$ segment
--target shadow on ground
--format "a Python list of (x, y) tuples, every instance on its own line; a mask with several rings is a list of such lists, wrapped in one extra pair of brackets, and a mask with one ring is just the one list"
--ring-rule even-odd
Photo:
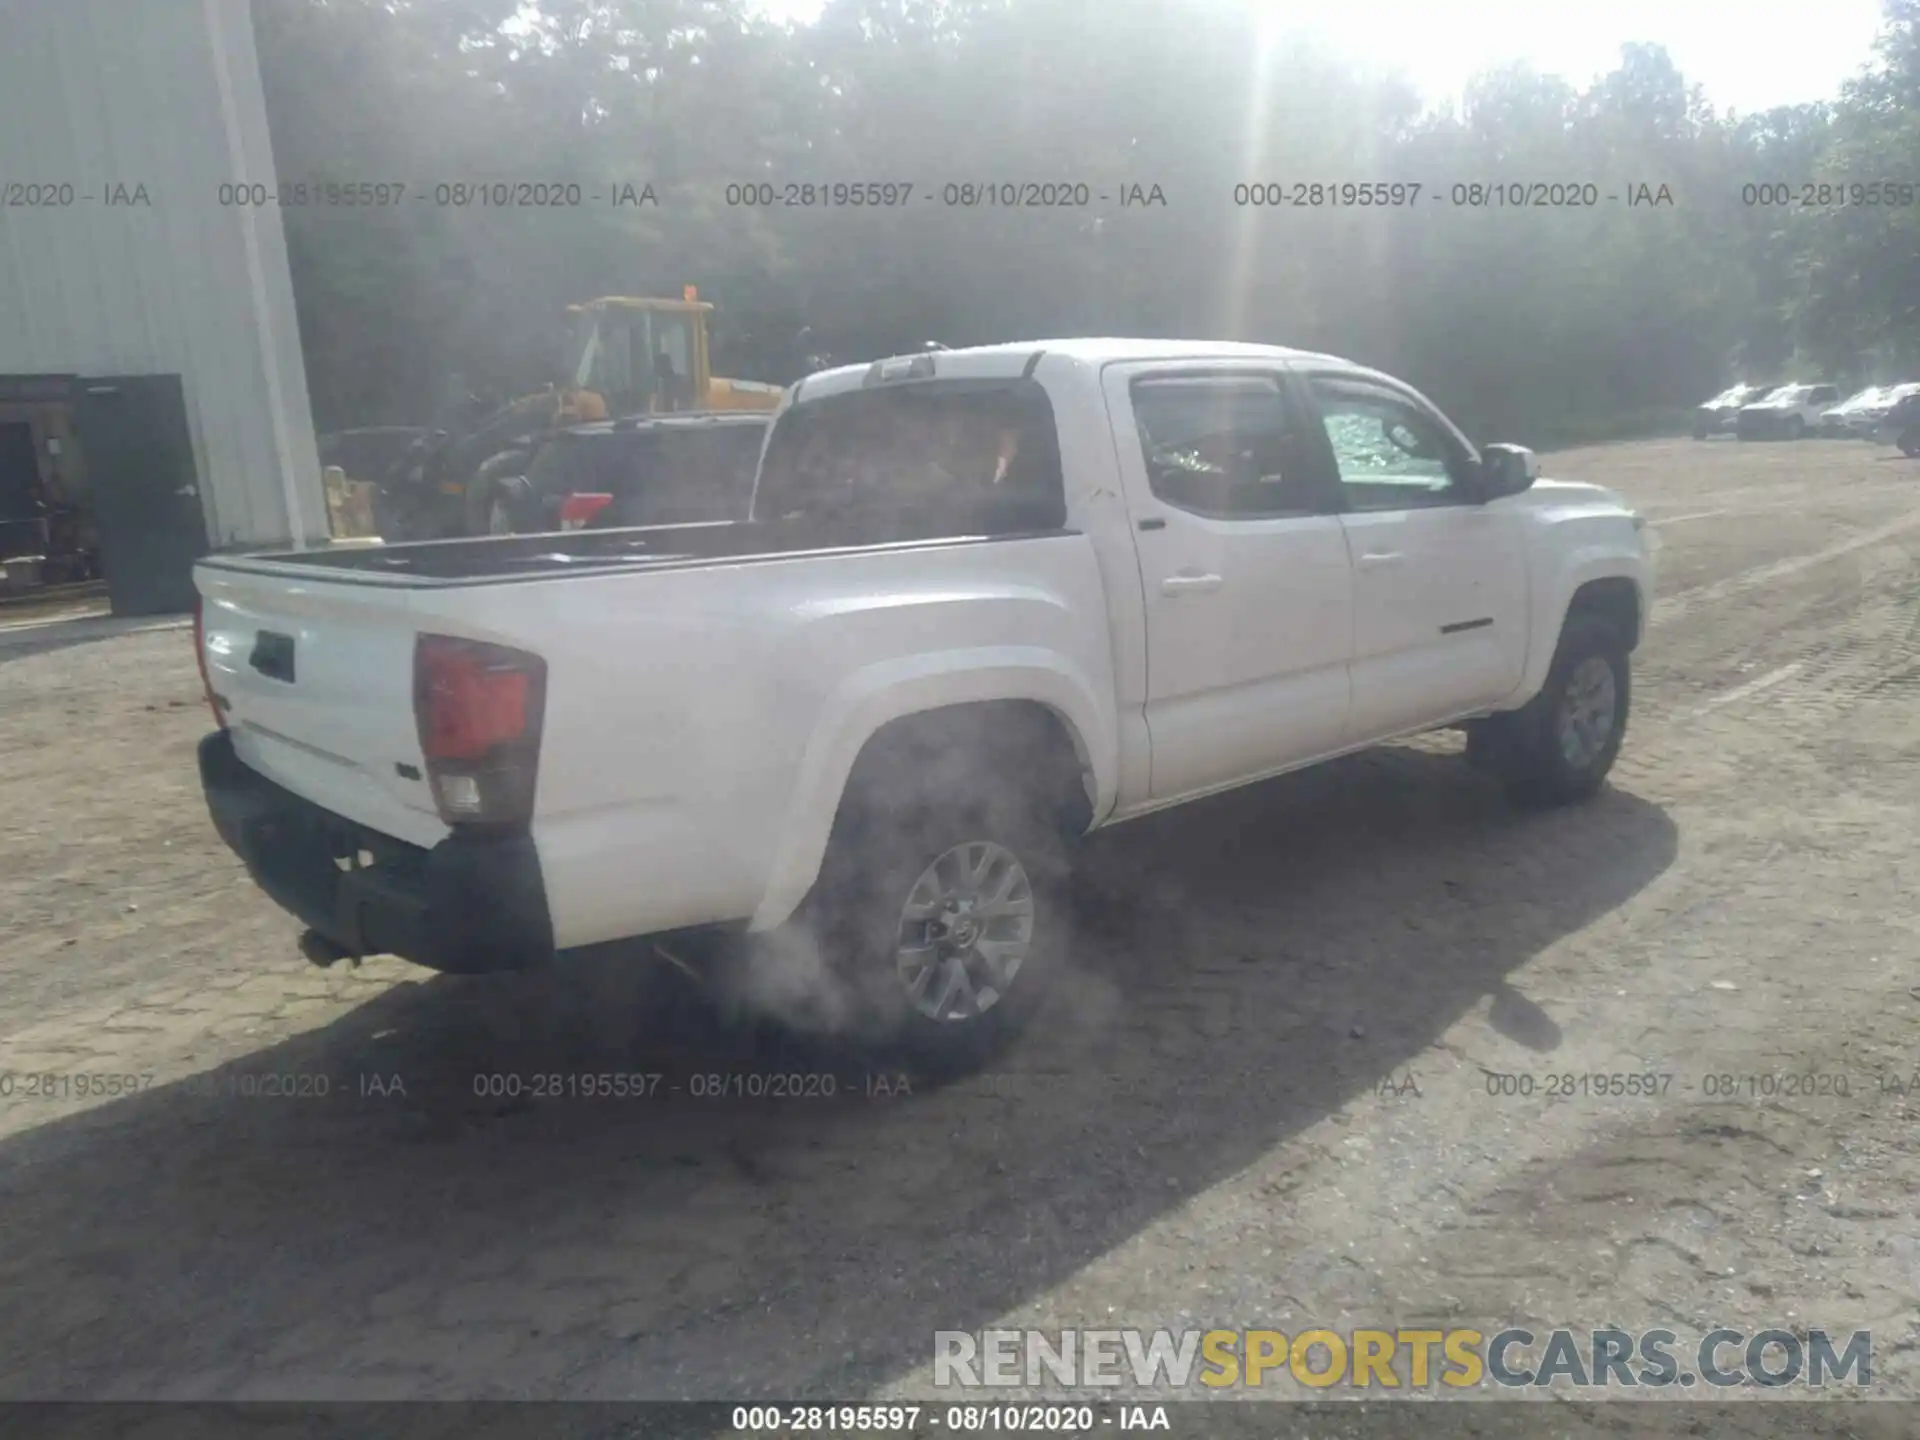
[[(446, 977), (398, 987), (336, 1021), (212, 1072), (31, 1129), (0, 1146), (1, 1393), (11, 1397), (847, 1397), (929, 1360), (935, 1328), (975, 1329), (1075, 1272), (1395, 1071), (1487, 996), (1521, 1043), (1552, 1048), (1560, 1033), (1513, 973), (1547, 946), (1625, 901), (1673, 863), (1677, 832), (1662, 810), (1619, 790), (1571, 812), (1518, 814), (1455, 757), (1395, 747), (1101, 833), (1085, 855), (1084, 919), (1074, 972), (1025, 1042), (988, 1074), (908, 1096), (849, 1061), (726, 1031), (687, 1004), (656, 1006), (636, 1033), (623, 977), (601, 974), (564, 1005), (536, 983), (508, 990)], [(274, 1075), (326, 1096), (268, 1097)], [(627, 1096), (579, 1097), (628, 1075)]]
[[(34, 655), (44, 654), (135, 633), (190, 628), (191, 616), (152, 616), (114, 617), (106, 615), (84, 615), (22, 626), (16, 629), (0, 629), (0, 664)], [(182, 640), (186, 653), (192, 656), (192, 646)], [(11, 618), (0, 612), (0, 622)]]

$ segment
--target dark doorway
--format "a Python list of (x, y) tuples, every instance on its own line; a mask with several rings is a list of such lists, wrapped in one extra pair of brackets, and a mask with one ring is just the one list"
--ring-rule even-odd
[(192, 563), (207, 553), (206, 525), (180, 378), (176, 375), (88, 378), (79, 385), (74, 421), (84, 458), (102, 562), (114, 615), (146, 615), (188, 611), (195, 604)]
[(0, 560), (44, 552), (45, 545), (37, 455), (31, 426), (23, 422), (0, 423)]

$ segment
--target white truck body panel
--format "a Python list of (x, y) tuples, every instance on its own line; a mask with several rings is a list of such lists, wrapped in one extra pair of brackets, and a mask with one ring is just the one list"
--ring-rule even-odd
[[(1162, 522), (1163, 528), (1124, 537), (1133, 556), (1145, 618), (1148, 683), (1144, 698), (1151, 781), (1126, 797), (1159, 805), (1337, 750), (1349, 740), (1354, 599), (1342, 521), (1331, 515), (1251, 520), (1216, 518), (1167, 506), (1152, 494), (1140, 445), (1112, 445), (1132, 519)], [(1154, 364), (1134, 362), (1104, 367), (1109, 437), (1134, 433), (1130, 382), (1156, 372)], [(1274, 360), (1210, 360), (1207, 372), (1227, 375), (1272, 373)]]
[[(413, 715), (413, 656), (417, 593), (302, 577), (294, 580), (243, 571), (206, 569), (196, 573), (202, 599), (205, 658), (211, 687), (231, 703), (227, 718), (241, 759), (276, 783), (363, 825), (417, 845), (433, 845), (448, 833), (424, 788), (401, 779), (395, 764), (421, 765), (421, 753)], [(262, 629), (294, 638), (298, 681), (291, 686), (258, 674), (249, 659)]]

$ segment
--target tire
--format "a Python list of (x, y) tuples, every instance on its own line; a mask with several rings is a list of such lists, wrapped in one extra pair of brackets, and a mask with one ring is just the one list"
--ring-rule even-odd
[(529, 533), (540, 528), (533, 514), (532, 491), (524, 476), (510, 475), (494, 479), (488, 490), (488, 519), (485, 533), (492, 535), (505, 535)]
[(1896, 444), (1903, 454), (1911, 458), (1920, 458), (1920, 425), (1905, 430), (1897, 437)]
[[(464, 506), (466, 534), (476, 536), (514, 532), (520, 521), (515, 509), (516, 491), (511, 482), (522, 478), (520, 473), (526, 465), (529, 452), (523, 448), (509, 448), (490, 457), (477, 467), (467, 480)], [(515, 528), (504, 532), (493, 529), (497, 517)]]
[(1520, 710), (1485, 722), (1469, 739), (1469, 762), (1498, 773), (1513, 801), (1526, 806), (1558, 806), (1589, 799), (1600, 790), (1617, 757), (1624, 735), (1630, 708), (1631, 672), (1626, 645), (1615, 626), (1595, 616), (1572, 615), (1567, 621), (1541, 693)]
[(1806, 427), (1804, 420), (1799, 415), (1793, 415), (1788, 418), (1786, 425), (1786, 438), (1791, 441), (1798, 441), (1805, 437)]
[(492, 485), (477, 475), (468, 480), (463, 500), (464, 522), (464, 533), (469, 536), (483, 536), (491, 533)]
[[(1037, 803), (1009, 788), (960, 802), (925, 796), (851, 795), (836, 823), (816, 889), (792, 921), (756, 941), (750, 960), (754, 992), (782, 996), (773, 1017), (803, 1032), (824, 1030), (854, 1041), (860, 1048), (935, 1078), (964, 1074), (996, 1056), (1033, 1019), (1066, 957), (1069, 911), (1065, 839)], [(796, 995), (795, 977), (808, 977), (811, 994)], [(988, 904), (1000, 912), (982, 919)]]

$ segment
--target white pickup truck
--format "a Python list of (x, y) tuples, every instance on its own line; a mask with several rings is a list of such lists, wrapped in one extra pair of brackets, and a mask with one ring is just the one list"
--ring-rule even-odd
[(1566, 802), (1593, 794), (1614, 762), (1628, 714), (1629, 662), (1649, 614), (1650, 563), (1640, 518), (1609, 490), (1538, 479), (1532, 454), (1515, 446), (1477, 451), (1421, 394), (1386, 376), (1325, 355), (1232, 343), (1082, 339), (928, 353), (812, 375), (785, 396), (765, 444), (749, 521), (204, 559), (196, 646), (219, 729), (201, 744), (200, 767), (213, 820), (267, 893), (308, 924), (326, 955), (392, 953), (441, 970), (539, 966), (599, 943), (709, 926), (745, 939), (732, 950), (827, 988), (847, 1025), (936, 1062), (981, 1058), (1031, 1014), (1060, 958), (1066, 924), (1060, 886), (1072, 840), (1088, 831), (1420, 731), (1464, 727), (1469, 756), (1529, 801)]

